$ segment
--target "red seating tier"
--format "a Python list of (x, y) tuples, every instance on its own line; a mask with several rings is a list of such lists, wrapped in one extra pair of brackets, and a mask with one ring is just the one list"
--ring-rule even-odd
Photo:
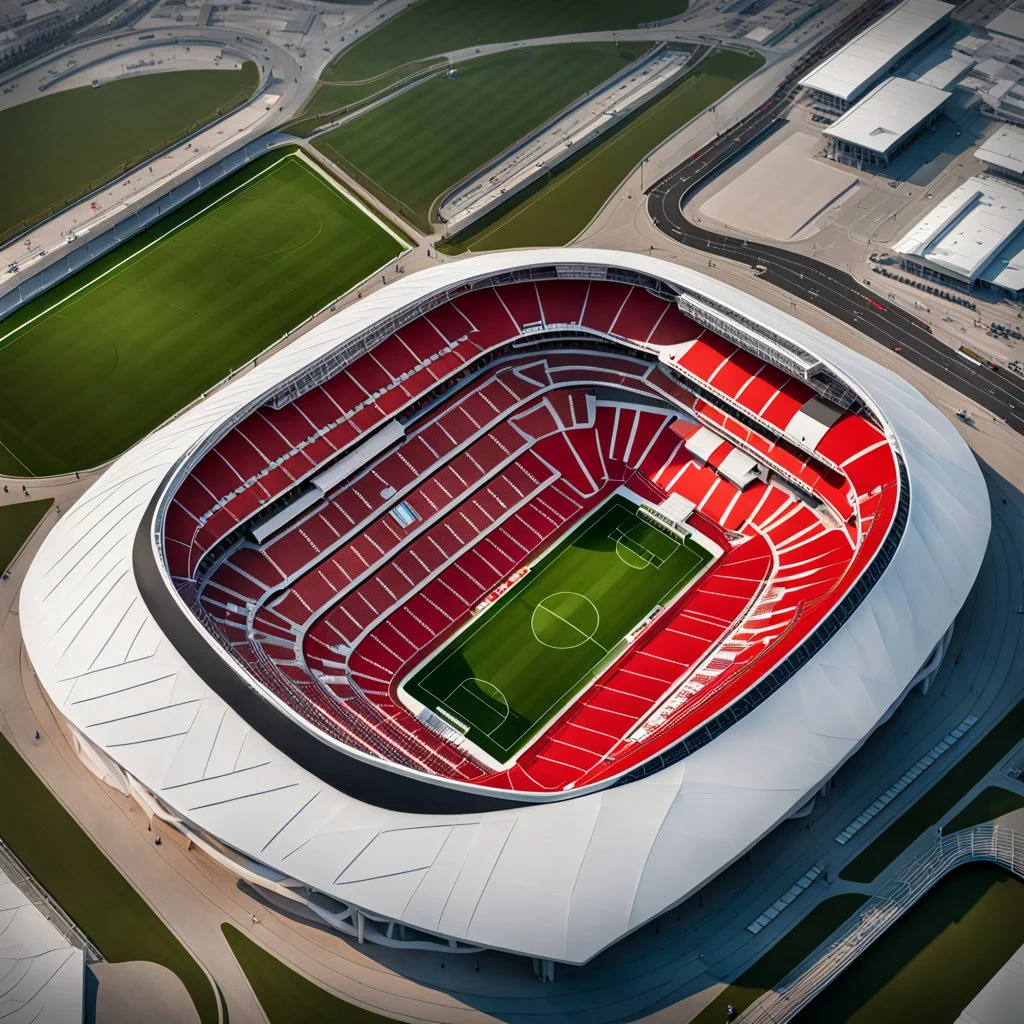
[[(406, 764), (494, 786), (559, 789), (594, 782), (626, 769), (724, 707), (805, 637), (879, 548), (895, 508), (897, 475), (893, 454), (880, 430), (861, 414), (845, 412), (818, 443), (815, 458), (779, 437), (754, 431), (705, 402), (633, 353), (553, 351), (508, 357), (410, 422), (406, 437), (263, 546), (241, 544), (202, 583), (202, 600), (234, 652), (271, 690), (339, 739)], [(725, 555), (505, 773), (491, 773), (414, 720), (394, 696), (396, 681), (448, 636), (484, 596), (602, 500), (621, 481), (655, 502), (671, 491), (686, 496), (699, 509), (692, 520), (724, 547)], [(261, 408), (222, 438), (184, 482), (167, 510), (165, 546), (172, 575), (190, 576), (206, 550), (260, 508), (480, 354), (505, 344), (529, 323), (578, 324), (643, 345), (689, 344), (680, 366), (782, 432), (812, 394), (809, 388), (690, 322), (671, 304), (641, 288), (610, 282), (564, 280), (486, 288), (463, 295), (402, 328), (341, 372), (281, 410)], [(647, 399), (667, 397), (824, 501), (846, 525), (775, 487), (771, 478), (740, 490), (716, 472), (729, 447), (723, 444), (704, 467), (692, 462), (672, 425), (678, 414), (587, 397), (585, 390), (612, 387)], [(388, 514), (400, 501), (419, 518), (405, 526)], [(244, 606), (256, 606), (250, 634)]]

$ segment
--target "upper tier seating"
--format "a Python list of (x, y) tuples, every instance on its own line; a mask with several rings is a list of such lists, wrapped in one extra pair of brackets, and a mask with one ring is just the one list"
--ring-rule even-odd
[[(182, 482), (167, 511), (164, 543), (171, 574), (190, 578), (209, 549), (251, 515), (319, 472), (400, 410), (406, 435), (260, 545), (239, 535), (199, 581), (202, 604), (225, 646), (273, 693), (345, 743), (412, 767), (496, 787), (557, 789), (590, 783), (627, 768), (721, 710), (806, 637), (875, 554), (895, 511), (897, 474), (892, 448), (877, 426), (855, 411), (841, 415), (810, 452), (783, 435), (811, 390), (694, 324), (663, 299), (626, 284), (569, 280), (509, 285), (466, 293), (395, 332), (348, 367), (279, 411), (264, 405), (223, 436)], [(677, 493), (697, 506), (690, 523), (721, 546), (725, 554), (505, 772), (495, 773), (414, 718), (394, 695), (398, 681), (456, 630), (480, 602), (621, 485), (654, 502)], [(762, 426), (754, 430), (679, 384), (664, 370), (630, 351), (506, 350), (489, 366), (478, 362), (529, 329), (573, 325), (638, 346), (681, 345), (680, 370), (740, 406)], [(741, 489), (718, 472), (731, 444), (761, 463), (761, 478)], [(725, 439), (704, 463), (691, 457), (684, 440), (701, 423)], [(475, 376), (456, 384), (472, 363)]]

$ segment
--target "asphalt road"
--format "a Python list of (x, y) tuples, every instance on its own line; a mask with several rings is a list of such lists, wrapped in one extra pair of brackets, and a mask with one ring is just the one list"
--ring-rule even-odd
[(708, 253), (709, 262), (719, 257), (766, 268), (761, 276), (777, 286), (848, 323), (962, 393), (974, 418), (984, 414), (977, 406), (1006, 421), (1016, 432), (1024, 434), (1024, 378), (1009, 370), (996, 371), (967, 361), (934, 335), (924, 321), (901, 309), (885, 305), (853, 276), (819, 261), (781, 248), (713, 232), (687, 220), (682, 211), (691, 194), (747, 151), (750, 146), (782, 123), (780, 115), (788, 108), (804, 70), (862, 26), (866, 8), (862, 8), (857, 19), (843, 26), (802, 63), (762, 107), (662, 178), (648, 190), (648, 211), (658, 229), (680, 243)]

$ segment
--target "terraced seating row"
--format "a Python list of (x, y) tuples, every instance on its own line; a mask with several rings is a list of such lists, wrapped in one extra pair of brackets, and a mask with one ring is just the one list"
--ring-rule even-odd
[[(429, 515), (451, 500), (444, 495), (463, 490), (466, 478), (480, 477), (526, 446), (518, 432), (498, 419), (532, 396), (539, 386), (516, 375), (511, 366), (485, 382), (479, 392), (457, 398), (406, 439), (403, 444), (354, 479), (338, 486), (330, 497), (260, 551), (250, 546), (241, 548), (208, 579), (216, 583), (225, 568), (239, 568), (267, 586), (277, 586), (372, 522), (380, 513), (418, 486), (420, 492), (410, 504)], [(491, 418), (478, 423), (465, 411), (466, 399), (473, 397), (483, 402)], [(460, 448), (460, 454), (438, 469), (444, 458)], [(385, 518), (383, 529), (393, 529), (393, 523)], [(238, 595), (250, 598), (248, 587)]]
[[(863, 414), (845, 413), (825, 432), (812, 455), (766, 428), (763, 435), (694, 395), (638, 354), (555, 350), (510, 357), (409, 419), (408, 436), (262, 548), (243, 544), (218, 566), (202, 586), (202, 600), (232, 651), (281, 697), (309, 712), (332, 735), (405, 764), (501, 786), (556, 788), (593, 781), (639, 759), (653, 737), (667, 743), (722, 708), (811, 631), (880, 545), (895, 508), (897, 468), (888, 440)], [(654, 501), (678, 492), (696, 504), (695, 522), (727, 550), (702, 583), (666, 614), (505, 775), (489, 777), (471, 758), (421, 725), (394, 699), (394, 682), (454, 630), (478, 602), (621, 483)], [(166, 543), (172, 574), (190, 575), (208, 548), (258, 508), (318, 471), (396, 412), (420, 402), (485, 352), (493, 352), (533, 326), (578, 325), (646, 347), (687, 342), (680, 367), (781, 433), (810, 398), (810, 389), (689, 322), (670, 302), (616, 282), (546, 281), (489, 288), (462, 295), (402, 328), (327, 382), (280, 410), (260, 408), (218, 443), (178, 492), (169, 512)], [(780, 475), (739, 488), (721, 476), (716, 452), (703, 465), (690, 458), (673, 415), (641, 404), (667, 398)], [(835, 512), (834, 519), (815, 511), (782, 484), (795, 481)], [(414, 521), (402, 522), (387, 513), (401, 502)], [(602, 398), (609, 386), (622, 398)]]
[(240, 522), (330, 460), (395, 413), (424, 396), (481, 354), (515, 339), (527, 325), (575, 324), (644, 345), (672, 344), (695, 335), (700, 330), (670, 303), (639, 288), (608, 282), (551, 281), (475, 291), (446, 303), (400, 329), (320, 386), (311, 389), (281, 411), (265, 406), (252, 414), (217, 443), (182, 484), (168, 515), (168, 546), (173, 575), (189, 576), (204, 552)]
[[(335, 644), (350, 645), (400, 601), (407, 593), (453, 561), (483, 532), (514, 514), (517, 509), (554, 479), (554, 473), (527, 451), (449, 513), (437, 519), (411, 542), (403, 546), (395, 545), (379, 554), (375, 564), (359, 574), (357, 586), (351, 587), (348, 581), (354, 577), (331, 578), (331, 588), (320, 594), (324, 599), (315, 604), (294, 587), (273, 604), (275, 611), (301, 626), (331, 603), (330, 612), (312, 628), (313, 635), (333, 634)], [(321, 567), (324, 573), (339, 565), (333, 557)]]

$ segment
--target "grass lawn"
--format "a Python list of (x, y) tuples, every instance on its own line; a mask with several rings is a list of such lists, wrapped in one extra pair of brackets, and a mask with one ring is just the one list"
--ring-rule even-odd
[(110, 962), (153, 961), (166, 967), (180, 978), (193, 1000), (203, 1024), (217, 1024), (217, 997), (204, 971), (152, 909), (104, 855), (55, 798), (5, 738), (0, 735), (0, 777), (3, 781), (3, 797), (0, 801), (0, 837)]
[(53, 503), (52, 499), (27, 501), (13, 505), (0, 506), (0, 573), (6, 571), (14, 557)]
[(223, 933), (271, 1024), (293, 1024), (300, 1021), (304, 1024), (383, 1024), (393, 1019), (341, 1000), (288, 967), (232, 925), (226, 923), (221, 926)]
[(581, 95), (626, 67), (624, 56), (644, 53), (648, 43), (619, 48), (609, 43), (541, 47), (528, 56), (522, 51), (510, 51), (473, 60), (461, 66), (459, 78), (435, 77), (317, 139), (314, 145), (338, 164), (352, 171), (361, 182), (377, 185), (376, 192), (395, 209), (427, 232), (433, 202), (450, 188)]
[(428, 59), (408, 64), (361, 83), (334, 83), (319, 81), (302, 109), (302, 117), (288, 125), (292, 134), (302, 134), (315, 128), (318, 122), (314, 115), (336, 111), (363, 100), (436, 64), (437, 60)]
[(114, 457), (226, 375), (244, 364), (304, 318), (356, 284), (401, 251), (402, 244), (296, 155), (270, 154), (204, 194), (135, 239), (0, 322), (0, 472), (41, 475), (86, 468)]
[(953, 871), (930, 890), (794, 1019), (799, 1024), (842, 1021), (846, 1024), (902, 1024), (919, 1021), (931, 1024), (954, 1024), (968, 1004), (1024, 942), (1024, 882), (992, 864), (971, 864)]
[(989, 786), (978, 794), (971, 802), (947, 823), (943, 827), (943, 833), (947, 834), (979, 824), (988, 822), (1024, 807), (1024, 796), (998, 786)]
[(561, 245), (570, 242), (587, 226), (605, 201), (641, 159), (763, 64), (763, 57), (720, 50), (705, 59), (659, 99), (557, 169), (551, 179), (510, 199), (513, 208), (503, 207), (469, 228), (468, 233), (438, 247), (444, 252), (456, 253), (541, 245)]
[(260, 79), (256, 63), (246, 62), (240, 70), (199, 70), (145, 75), (104, 84), (97, 88), (85, 87), (49, 94), (0, 111), (0, 132), (7, 154), (0, 167), (0, 239), (14, 234), (140, 163), (203, 124), (241, 104), (252, 95)]
[(925, 830), (939, 822), (945, 813), (956, 803), (1010, 750), (1017, 744), (1024, 733), (1024, 700), (1022, 700), (955, 765), (912, 806), (889, 826), (841, 871), (841, 877), (854, 882), (869, 882)]
[(759, 960), (746, 970), (692, 1020), (691, 1024), (721, 1024), (726, 1018), (726, 1008), (730, 1003), (739, 1014), (765, 992), (778, 983), (800, 963), (865, 902), (867, 897), (857, 894), (845, 894), (825, 899), (793, 928), (782, 936)]
[(636, 0), (628, 4), (615, 0), (488, 0), (424, 0), (388, 20), (335, 58), (322, 73), (321, 80), (327, 82), (357, 82), (378, 76), (389, 70), (416, 60), (485, 43), (498, 43), (572, 33), (637, 27), (642, 23), (657, 21), (683, 13), (687, 6), (686, 0)]
[(432, 709), (446, 711), (469, 727), (468, 738), (503, 763), (621, 651), (623, 637), (657, 605), (667, 603), (710, 560), (707, 552), (688, 541), (684, 544), (639, 518), (634, 504), (618, 496), (602, 506), (542, 560), (522, 580), (414, 675), (405, 687), (410, 694)]

